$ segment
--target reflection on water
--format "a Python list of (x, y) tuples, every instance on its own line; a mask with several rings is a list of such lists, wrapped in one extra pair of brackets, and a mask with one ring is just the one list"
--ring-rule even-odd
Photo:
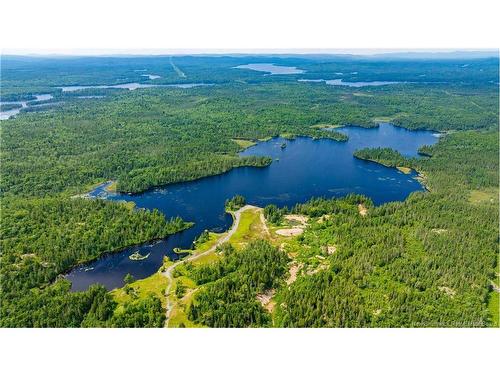
[(301, 82), (324, 83), (328, 85), (339, 86), (357, 87), (374, 86), (380, 86), (394, 84), (402, 83), (404, 82), (390, 81), (379, 81), (361, 82), (363, 81), (356, 82), (352, 82), (344, 81), (341, 79), (326, 80), (324, 79), (300, 79), (297, 81)]
[(256, 63), (254, 64), (249, 64), (237, 66), (234, 68), (243, 69), (248, 69), (256, 71), (269, 73), (272, 75), (302, 74), (306, 71), (294, 67), (286, 66), (281, 66), (270, 63), (271, 64), (265, 63)]

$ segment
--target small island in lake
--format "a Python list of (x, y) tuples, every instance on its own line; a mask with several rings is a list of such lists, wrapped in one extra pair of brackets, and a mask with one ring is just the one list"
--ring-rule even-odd
[(140, 254), (139, 251), (137, 251), (135, 252), (129, 256), (130, 261), (131, 260), (138, 261), (146, 259), (149, 257), (150, 253), (149, 253), (145, 255)]

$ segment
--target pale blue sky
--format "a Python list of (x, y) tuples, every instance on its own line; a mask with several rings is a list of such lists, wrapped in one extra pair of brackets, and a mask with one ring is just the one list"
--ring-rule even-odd
[(9, 55), (76, 55), (80, 56), (85, 55), (165, 55), (208, 54), (342, 54), (369, 55), (387, 53), (403, 53), (407, 52), (418, 53), (439, 53), (454, 52), (458, 51), (463, 52), (494, 52), (498, 53), (498, 50), (490, 49), (466, 49), (462, 48), (438, 49), (370, 49), (42, 49), (18, 49), (8, 48), (2, 50), (2, 54)]

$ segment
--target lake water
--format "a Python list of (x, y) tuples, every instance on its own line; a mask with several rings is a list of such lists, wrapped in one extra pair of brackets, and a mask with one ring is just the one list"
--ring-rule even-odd
[(237, 66), (234, 68), (243, 69), (248, 69), (256, 71), (269, 73), (272, 75), (302, 74), (306, 71), (294, 67), (286, 66), (279, 66), (274, 64), (262, 63), (256, 63), (254, 64), (249, 64)]
[(328, 85), (339, 86), (357, 87), (374, 86), (380, 86), (394, 84), (402, 83), (403, 82), (391, 81), (379, 81), (361, 82), (363, 81), (353, 82), (344, 81), (341, 79), (335, 79), (331, 80), (319, 79), (300, 79), (297, 81), (301, 82), (324, 83)]
[(151, 80), (158, 79), (162, 77), (159, 75), (145, 74), (141, 74), (141, 76), (143, 76), (147, 77)]
[[(160, 268), (164, 254), (176, 260), (179, 256), (173, 252), (173, 248), (190, 248), (193, 240), (206, 229), (221, 232), (229, 228), (233, 220), (224, 211), (224, 201), (237, 194), (243, 195), (248, 203), (260, 206), (275, 204), (279, 206), (289, 206), (306, 201), (312, 197), (342, 197), (349, 193), (363, 194), (370, 197), (376, 204), (404, 200), (411, 192), (424, 190), (413, 174), (406, 175), (393, 168), (388, 168), (378, 164), (353, 158), (353, 151), (365, 147), (392, 147), (407, 156), (416, 157), (419, 146), (435, 144), (438, 140), (435, 133), (428, 131), (411, 131), (382, 123), (379, 128), (371, 129), (348, 127), (337, 129), (350, 137), (346, 143), (326, 139), (316, 140), (300, 137), (294, 140), (276, 138), (256, 145), (245, 150), (241, 155), (265, 155), (273, 157), (273, 163), (267, 168), (242, 167), (234, 169), (226, 173), (189, 182), (175, 184), (136, 195), (111, 194), (106, 192), (103, 184), (89, 195), (113, 200), (122, 200), (134, 202), (138, 208), (158, 209), (168, 217), (181, 216), (184, 220), (196, 222), (193, 227), (183, 232), (172, 235), (168, 239), (132, 247), (121, 252), (105, 256), (87, 265), (75, 269), (66, 276), (73, 283), (72, 290), (84, 290), (97, 281), (110, 289), (122, 286), (124, 277), (128, 272), (137, 279), (148, 277)], [(132, 261), (128, 257), (138, 249), (142, 255), (150, 253), (149, 257), (142, 261)], [(283, 150), (280, 146), (284, 142), (288, 145)]]
[(120, 89), (126, 89), (131, 91), (133, 90), (145, 88), (164, 87), (185, 88), (189, 88), (201, 86), (210, 86), (214, 84), (197, 83), (175, 84), (168, 84), (164, 85), (156, 84), (129, 83), (125, 84), (109, 85), (99, 85), (77, 86), (62, 86), (58, 87), (64, 92), (72, 92), (87, 89), (113, 89), (111, 88)]
[(28, 107), (28, 105), (32, 106), (36, 105), (40, 105), (39, 102), (48, 101), (54, 97), (50, 94), (37, 94), (39, 95), (34, 95), (36, 99), (29, 101), (4, 102), (0, 104), (18, 104), (22, 106), (19, 108), (15, 108), (8, 110), (0, 112), (0, 120), (6, 120), (19, 114), (22, 109)]

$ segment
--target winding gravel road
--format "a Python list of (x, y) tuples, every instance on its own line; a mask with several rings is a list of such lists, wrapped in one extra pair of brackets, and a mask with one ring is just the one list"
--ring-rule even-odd
[(228, 241), (231, 237), (236, 231), (238, 227), (240, 221), (241, 213), (247, 210), (257, 208), (251, 205), (246, 205), (233, 213), (234, 218), (233, 223), (229, 231), (219, 238), (215, 244), (207, 250), (201, 253), (196, 254), (188, 256), (176, 262), (167, 268), (163, 273), (163, 274), (169, 281), (168, 285), (165, 291), (166, 299), (166, 315), (165, 326), (168, 327), (169, 320), (170, 316), (173, 306), (173, 304), (170, 298), (170, 294), (173, 282), (172, 273), (174, 269), (178, 266), (187, 262), (192, 261), (196, 259), (206, 255), (214, 251), (220, 245)]

